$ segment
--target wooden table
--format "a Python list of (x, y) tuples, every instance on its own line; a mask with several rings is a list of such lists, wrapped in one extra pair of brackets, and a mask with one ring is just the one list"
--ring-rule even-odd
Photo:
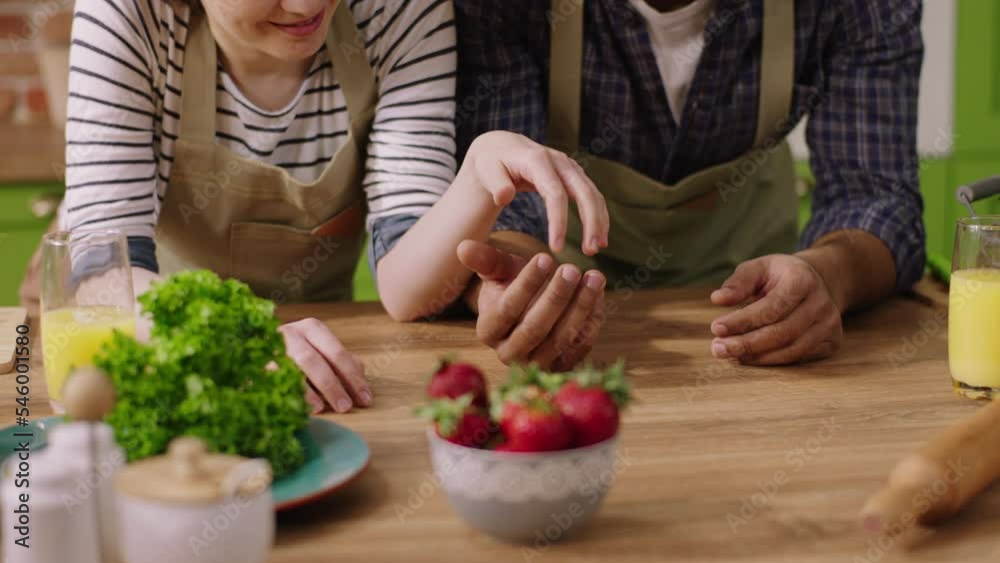
[[(476, 343), (468, 322), (395, 325), (373, 303), (284, 307), (280, 314), (289, 320), (313, 315), (327, 321), (345, 343), (364, 358), (377, 396), (375, 408), (333, 418), (361, 433), (371, 445), (374, 459), (366, 475), (351, 487), (318, 504), (281, 516), (273, 562), (465, 562), (571, 561), (602, 562), (699, 561), (821, 562), (898, 561), (955, 562), (996, 561), (1000, 554), (1000, 494), (986, 493), (956, 520), (937, 529), (933, 535), (908, 547), (884, 537), (882, 551), (861, 534), (855, 518), (865, 499), (885, 479), (895, 462), (947, 425), (974, 411), (979, 405), (951, 394), (947, 363), (945, 311), (928, 300), (898, 299), (848, 320), (844, 348), (833, 360), (779, 369), (741, 367), (710, 357), (708, 324), (717, 314), (703, 290), (669, 290), (610, 296), (618, 305), (593, 356), (601, 362), (626, 357), (638, 400), (625, 415), (622, 447), (633, 463), (618, 479), (601, 511), (582, 534), (537, 553), (491, 540), (462, 525), (439, 490), (421, 503), (415, 490), (432, 481), (422, 426), (411, 414), (437, 355), (453, 352), (484, 367), (494, 382), (505, 373), (492, 352)], [(12, 380), (0, 376), (0, 403), (12, 404)], [(2, 407), (2, 423), (10, 424), (12, 408)], [(414, 512), (403, 520), (396, 513), (401, 506)]]

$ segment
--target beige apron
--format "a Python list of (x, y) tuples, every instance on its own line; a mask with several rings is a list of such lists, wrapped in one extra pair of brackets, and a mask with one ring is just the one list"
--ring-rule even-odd
[[(581, 225), (576, 209), (571, 215), (566, 247), (560, 258), (586, 268), (598, 268), (608, 276), (611, 287), (622, 288), (624, 283), (636, 287), (716, 285), (722, 282), (741, 261), (766, 254), (792, 252), (797, 241), (797, 200), (794, 188), (794, 169), (790, 151), (783, 139), (783, 121), (790, 110), (794, 79), (794, 2), (787, 0), (765, 0), (761, 66), (761, 91), (754, 149), (738, 159), (692, 174), (675, 185), (664, 185), (624, 165), (586, 153), (575, 154), (606, 199), (611, 218), (609, 247), (593, 258), (580, 253)], [(585, 9), (577, 9), (552, 29), (548, 143), (573, 156), (580, 144), (581, 96)], [(553, 10), (557, 10), (560, 0), (553, 0)]]
[(217, 66), (216, 45), (205, 17), (194, 15), (187, 45), (183, 78), (181, 129), (170, 183), (157, 226), (157, 256), (163, 275), (184, 269), (205, 268), (248, 283), (256, 294), (280, 302), (345, 300), (352, 298), (352, 278), (363, 244), (364, 203), (362, 185), (365, 149), (377, 101), (375, 76), (364, 53), (348, 55), (337, 44), (359, 36), (346, 0), (338, 4), (326, 46), (345, 96), (351, 124), (348, 138), (316, 182), (301, 184), (280, 168), (239, 156), (215, 143)]

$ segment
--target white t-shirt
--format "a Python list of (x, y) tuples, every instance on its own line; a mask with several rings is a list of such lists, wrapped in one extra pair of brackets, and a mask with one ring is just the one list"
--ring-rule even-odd
[(696, 0), (692, 3), (677, 10), (661, 13), (642, 0), (628, 0), (646, 22), (650, 37), (671, 111), (676, 121), (680, 121), (687, 95), (704, 48), (704, 32), (715, 7), (715, 0)]

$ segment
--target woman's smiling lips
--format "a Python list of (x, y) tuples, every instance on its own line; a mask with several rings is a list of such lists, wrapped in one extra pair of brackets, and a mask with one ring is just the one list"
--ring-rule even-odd
[(271, 22), (274, 26), (283, 31), (297, 37), (304, 37), (309, 36), (316, 32), (322, 23), (325, 10), (310, 18), (289, 24), (282, 24)]

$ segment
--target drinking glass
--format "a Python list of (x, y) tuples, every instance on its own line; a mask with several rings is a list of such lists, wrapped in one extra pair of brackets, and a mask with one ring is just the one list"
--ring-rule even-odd
[(949, 364), (954, 388), (958, 393), (971, 398), (992, 399), (1000, 394), (1000, 216), (980, 216), (959, 219), (956, 231), (949, 299)]
[(61, 231), (48, 234), (43, 237), (40, 280), (41, 286), (41, 320), (42, 352), (49, 399), (56, 413), (64, 413), (61, 403), (63, 384), (74, 369), (92, 365), (94, 356), (104, 343), (110, 340), (116, 330), (134, 337), (135, 331), (134, 298), (126, 238), (118, 229)]

